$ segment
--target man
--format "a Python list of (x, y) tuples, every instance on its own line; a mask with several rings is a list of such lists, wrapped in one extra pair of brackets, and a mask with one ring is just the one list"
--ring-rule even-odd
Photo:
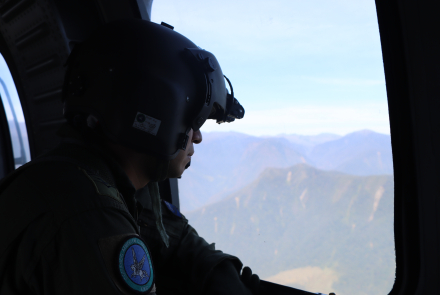
[(241, 265), (240, 259), (217, 250), (198, 235), (185, 218), (172, 204), (160, 200), (157, 182), (169, 177), (179, 177), (189, 165), (194, 151), (193, 145), (202, 142), (200, 128), (207, 119), (216, 119), (218, 123), (229, 122), (244, 116), (244, 109), (232, 95), (227, 92), (222, 72), (214, 55), (199, 48), (188, 39), (167, 27), (139, 20), (125, 20), (108, 24), (100, 28), (72, 52), (66, 64), (67, 68), (63, 92), (64, 114), (68, 123), (57, 132), (64, 139), (57, 148), (21, 167), (4, 179), (0, 185), (0, 294), (144, 294), (156, 292), (160, 294), (250, 294), (257, 291), (259, 279), (246, 267), (240, 277)]

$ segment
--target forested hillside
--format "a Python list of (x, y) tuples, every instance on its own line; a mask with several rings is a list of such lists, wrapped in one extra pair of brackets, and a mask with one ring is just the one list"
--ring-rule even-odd
[(247, 265), (263, 278), (310, 291), (327, 293), (334, 290), (338, 295), (384, 294), (391, 289), (395, 266), (393, 236), (393, 177), (387, 175), (367, 176), (355, 176), (333, 171), (322, 171), (305, 164), (299, 164), (292, 167), (282, 169), (268, 168), (252, 183), (217, 203), (203, 207), (186, 215), (190, 222), (209, 243), (215, 242), (217, 248), (236, 255)]

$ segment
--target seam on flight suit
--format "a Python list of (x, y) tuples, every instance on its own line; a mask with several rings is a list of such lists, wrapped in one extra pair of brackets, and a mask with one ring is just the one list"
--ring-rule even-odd
[[(90, 209), (100, 208), (104, 208), (108, 207), (117, 209), (129, 214), (131, 218), (133, 218), (130, 213), (125, 203), (121, 199), (117, 199), (117, 197), (106, 194), (101, 194), (98, 189), (96, 184), (87, 173), (83, 169), (78, 166), (74, 166), (81, 170), (82, 170), (86, 176), (92, 183), (98, 196), (106, 196), (111, 198), (111, 200), (106, 200), (104, 204), (100, 199), (96, 200), (100, 203), (93, 203), (92, 207), (83, 211), (77, 212), (79, 213), (84, 212)], [(20, 177), (24, 179), (28, 186), (32, 186), (41, 196), (43, 196), (47, 194), (48, 187), (43, 187), (38, 184), (34, 184), (27, 174), (23, 173)], [(41, 201), (50, 209), (48, 210), (55, 211), (60, 208), (54, 208), (52, 202), (46, 202), (44, 197), (41, 197)], [(121, 196), (118, 190), (115, 188), (117, 192), (118, 196)], [(31, 168), (35, 168), (39, 165), (37, 165)]]
[[(97, 195), (95, 197), (103, 196), (110, 197), (110, 199), (97, 199), (89, 204), (88, 207), (82, 210), (75, 213), (70, 214), (65, 218), (61, 220), (57, 218), (53, 221), (58, 223), (60, 220), (59, 227), (67, 220), (85, 212), (92, 210), (98, 210), (101, 208), (111, 208), (119, 211), (120, 212), (133, 223), (135, 230), (137, 230), (136, 222), (127, 207), (125, 203), (113, 196), (106, 194), (100, 194), (94, 181), (85, 173), (88, 179), (90, 179), (96, 190)], [(45, 196), (49, 187), (42, 186), (38, 184), (33, 183), (27, 174), (20, 175), (26, 184), (32, 187), (34, 192), (38, 192), (39, 198), (44, 205), (49, 209), (46, 213), (55, 212), (59, 211), (60, 208), (54, 207), (51, 202), (47, 202), (43, 196)], [(120, 197), (119, 191), (115, 188), (116, 191)], [(59, 217), (57, 213), (53, 215)], [(81, 168), (76, 166), (74, 167)]]
[(123, 204), (123, 202), (120, 196), (120, 194), (118, 190), (112, 186), (111, 187), (116, 191), (117, 195), (118, 196), (116, 196), (109, 194), (101, 193), (96, 183), (92, 178), (87, 172), (87, 171), (82, 168), (78, 166), (78, 169), (82, 171), (89, 180), (90, 178), (90, 180), (95, 188), (97, 194), (110, 197), (119, 202)]
[[(24, 272), (24, 277), (27, 282), (29, 282), (35, 270), (35, 269), (39, 262), (43, 257), (44, 253), (49, 245), (52, 243), (57, 236), (64, 225), (64, 224), (81, 215), (89, 213), (91, 211), (99, 211), (104, 208), (109, 209), (115, 209), (121, 211), (116, 208), (112, 206), (97, 206), (97, 207), (78, 212), (65, 218), (64, 220), (56, 225), (56, 230), (52, 234), (50, 239), (48, 239), (46, 243), (40, 247), (40, 249), (37, 254), (34, 256), (38, 258), (34, 261), (33, 265), (29, 265), (29, 266)], [(122, 211), (121, 214), (126, 217), (128, 221), (133, 227), (133, 233), (128, 234), (140, 235), (137, 231), (136, 223), (132, 216), (131, 216), (129, 212)]]
[[(63, 232), (63, 228), (66, 223), (71, 221), (76, 218), (81, 218), (80, 216), (84, 214), (90, 213), (90, 211), (97, 211), (103, 208), (95, 208), (93, 209), (89, 209), (71, 216), (62, 222), (58, 227), (56, 232), (51, 238), (45, 245), (43, 249), (38, 253), (37, 257), (36, 262), (32, 270), (27, 269), (24, 278), (28, 286), (36, 286), (35, 282), (39, 281), (41, 273), (37, 273), (39, 264), (45, 261), (49, 264), (52, 258), (50, 254), (55, 253), (50, 247), (57, 243), (56, 240), (59, 234)], [(132, 232), (126, 235), (139, 235), (136, 232), (134, 221), (127, 218), (129, 223), (132, 227)], [(107, 262), (103, 260), (104, 270), (111, 279), (114, 285), (115, 284), (106, 267)], [(70, 290), (65, 290), (57, 289), (57, 294), (71, 294)], [(96, 246), (99, 251), (99, 239), (96, 239)], [(57, 272), (56, 269), (51, 268), (51, 273)], [(62, 288), (64, 286), (59, 284), (58, 288)], [(99, 258), (103, 259), (101, 252)], [(126, 217), (131, 215), (123, 214)], [(130, 292), (128, 293), (122, 293), (125, 294), (133, 294)], [(115, 285), (115, 290), (119, 289)], [(109, 209), (114, 209), (113, 207), (109, 207)], [(93, 243), (95, 241), (91, 240), (89, 241)], [(84, 293), (89, 294), (87, 291)], [(61, 272), (64, 270), (58, 270)], [(87, 229), (83, 229), (83, 231)]]
[[(36, 275), (38, 264), (42, 260), (44, 251), (53, 251), (48, 246), (56, 242), (57, 237), (62, 231), (65, 224), (71, 220), (89, 212), (107, 210), (111, 210), (127, 221), (127, 226), (133, 234), (140, 234), (139, 229), (127, 205), (118, 198), (119, 197), (125, 200), (122, 194), (126, 189), (129, 195), (130, 182), (124, 183), (124, 178), (118, 183), (126, 186), (121, 186), (121, 193), (113, 184), (109, 191), (103, 190), (105, 182), (110, 183), (103, 177), (102, 187), (87, 174), (84, 169), (78, 167), (81, 163), (75, 164), (68, 162), (59, 162), (51, 161), (49, 167), (43, 167), (49, 163), (42, 162), (34, 165), (16, 179), (20, 179), (18, 185), (15, 185), (17, 192), (21, 192), (20, 186), (27, 187), (25, 194), (37, 201), (42, 207), (40, 216), (45, 216), (45, 220), (40, 220), (38, 224), (43, 225), (44, 238), (31, 249), (35, 255), (30, 264), (25, 266), (20, 272), (22, 276), (27, 275), (26, 278), (30, 279)], [(75, 206), (72, 208), (65, 205), (72, 204), (76, 201), (75, 192), (82, 193), (75, 186), (75, 179), (80, 179), (81, 177), (83, 186), (87, 184), (87, 193), (78, 195), (78, 199), (82, 205)], [(105, 175), (111, 175), (114, 167), (107, 167), (105, 160), (98, 163), (93, 163), (92, 167), (101, 169), (98, 173), (104, 171)], [(62, 193), (64, 192), (63, 186), (65, 186), (65, 191), (68, 195), (68, 202), (58, 202), (63, 197)], [(63, 177), (64, 168), (73, 179)], [(41, 171), (51, 171), (44, 180), (45, 173), (41, 174)], [(26, 231), (28, 227), (24, 226), (17, 235)], [(83, 160), (83, 154), (76, 157)], [(62, 157), (67, 153), (60, 153)], [(18, 214), (24, 210), (17, 210)], [(73, 191), (68, 194), (69, 188)], [(97, 174), (97, 177), (105, 176)], [(56, 203), (50, 203), (52, 199)], [(89, 180), (93, 181), (91, 186)], [(83, 174), (79, 171), (83, 169)], [(88, 178), (84, 178), (84, 173)], [(33, 240), (33, 235), (29, 237)]]

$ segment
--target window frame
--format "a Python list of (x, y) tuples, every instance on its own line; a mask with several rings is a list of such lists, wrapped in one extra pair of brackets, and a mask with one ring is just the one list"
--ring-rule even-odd
[(440, 95), (436, 85), (440, 75), (433, 70), (433, 66), (440, 66), (440, 60), (437, 53), (440, 49), (440, 45), (430, 40), (440, 26), (440, 22), (434, 13), (439, 11), (440, 4), (425, 0), (415, 2), (394, 0), (390, 1), (376, 0), (376, 4), (387, 88), (394, 167), (395, 195), (394, 225), (396, 257), (396, 281), (389, 295), (400, 294), (434, 294), (440, 291), (437, 279), (439, 275), (439, 233), (438, 228), (440, 221), (436, 213), (440, 208), (436, 198), (440, 192), (436, 181), (440, 176), (436, 166), (440, 164), (437, 149), (440, 138), (434, 127), (440, 124), (439, 116), (435, 116), (436, 105), (432, 98)]
[[(439, 265), (440, 255), (437, 250), (440, 243), (440, 218), (437, 213), (440, 209), (440, 203), (435, 199), (440, 193), (436, 180), (440, 177), (440, 173), (437, 168), (440, 164), (440, 157), (436, 149), (440, 140), (435, 128), (440, 125), (440, 116), (435, 117), (436, 104), (435, 97), (440, 97), (440, 88), (435, 86), (440, 78), (440, 71), (434, 71), (435, 65), (440, 65), (440, 61), (437, 56), (440, 51), (440, 43), (432, 40), (440, 26), (440, 20), (436, 14), (440, 5), (433, 1), (423, 0), (418, 1), (376, 0), (376, 4), (387, 88), (394, 167), (395, 193), (394, 218), (396, 257), (396, 280), (390, 294), (404, 294), (439, 293), (440, 288), (437, 279), (440, 275)], [(97, 25), (117, 18), (128, 17), (140, 18), (142, 14), (137, 5), (145, 1), (139, 0), (121, 1), (53, 0), (50, 4), (39, 0), (25, 0), (12, 7), (9, 1), (0, 5), (0, 50), (9, 66), (23, 107), (32, 158), (55, 146), (58, 142), (52, 132), (65, 122), (60, 113), (60, 104), (54, 103), (61, 98), (60, 85), (45, 92), (54, 105), (43, 114), (37, 113), (36, 100), (38, 93), (33, 93), (29, 83), (29, 76), (17, 46), (11, 17), (21, 15), (32, 5), (40, 5), (39, 9), (56, 20), (51, 22), (49, 34), (59, 39), (59, 55), (52, 65), (63, 72), (62, 65), (73, 44), (77, 42)], [(272, 294), (313, 294), (263, 281), (262, 286)], [(14, 168), (14, 162), (11, 143), (5, 140), (4, 150), (0, 149), (0, 156), (6, 159), (5, 172), (11, 172)], [(10, 136), (4, 110), (0, 109), (0, 137)], [(171, 180), (168, 199), (175, 203), (178, 199), (177, 180)], [(95, 7), (96, 14), (87, 14), (80, 9), (86, 4)], [(43, 123), (45, 115), (52, 117), (49, 122)], [(62, 15), (69, 8), (70, 16)], [(43, 146), (42, 138), (48, 142)]]

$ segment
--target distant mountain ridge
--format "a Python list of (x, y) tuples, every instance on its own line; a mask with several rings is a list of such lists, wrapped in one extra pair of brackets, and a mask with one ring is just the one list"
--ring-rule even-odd
[(328, 170), (336, 170), (351, 174), (358, 175), (393, 174), (391, 144), (389, 135), (381, 134), (368, 130), (360, 131), (348, 134), (344, 137), (315, 146), (308, 155), (312, 159), (317, 168)]
[(308, 162), (307, 157), (294, 149), (289, 141), (283, 138), (272, 138), (268, 139), (232, 134), (224, 138), (220, 137), (210, 138), (202, 145), (196, 147), (196, 151), (191, 166), (184, 174), (179, 182), (179, 192), (181, 195), (181, 205), (183, 211), (191, 210), (211, 202), (215, 202), (221, 199), (228, 194), (239, 189), (244, 185), (252, 181), (267, 167), (273, 166), (278, 167), (287, 167), (297, 163)]
[[(209, 243), (215, 242), (218, 249), (237, 256), (263, 279), (275, 275), (279, 272), (299, 268), (312, 267), (331, 270), (335, 277), (332, 284), (332, 290), (308, 290), (315, 292), (325, 292), (336, 291), (336, 294), (355, 294), (359, 295), (374, 294), (386, 294), (391, 288), (394, 281), (393, 198), (393, 177), (388, 175), (364, 176), (356, 176), (334, 171), (325, 171), (314, 168), (306, 164), (299, 164), (288, 168), (266, 168), (255, 181), (219, 202), (201, 208), (186, 215), (190, 222)], [(301, 288), (305, 287), (292, 283), (291, 286)], [(353, 281), (359, 277), (359, 271), (363, 280)]]
[(284, 138), (288, 140), (292, 143), (304, 146), (311, 149), (317, 145), (322, 144), (326, 142), (336, 140), (342, 137), (342, 136), (334, 134), (328, 133), (320, 133), (322, 134), (314, 135), (310, 135), (288, 134), (280, 134), (276, 136), (270, 136), (273, 137), (280, 137)]
[(315, 167), (326, 170), (335, 170), (356, 175), (371, 175), (392, 174), (392, 160), (390, 136), (366, 130), (362, 130), (342, 137), (334, 134), (322, 134), (314, 136), (292, 135), (283, 134), (273, 137), (257, 137), (235, 132), (223, 132), (203, 133), (203, 140), (201, 144), (195, 146), (195, 153), (190, 167), (184, 174), (179, 182), (182, 211), (187, 212), (221, 199), (251, 182), (266, 168), (271, 167), (284, 168), (300, 163), (307, 163)]

